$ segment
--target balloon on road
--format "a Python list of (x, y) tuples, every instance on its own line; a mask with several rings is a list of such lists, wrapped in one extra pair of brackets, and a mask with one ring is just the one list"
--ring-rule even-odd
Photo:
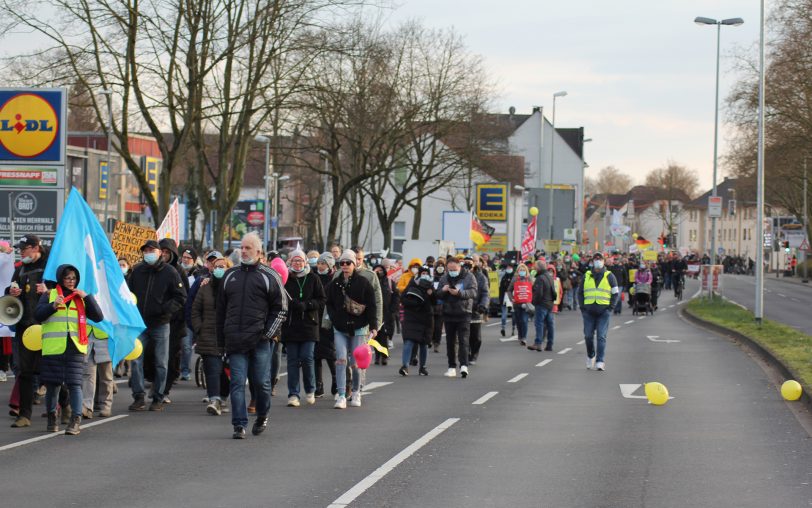
[(669, 399), (669, 394), (667, 388), (662, 384), (658, 382), (645, 383), (645, 393), (648, 400), (651, 404), (659, 406), (666, 404)]
[(782, 384), (781, 389), (781, 393), (784, 399), (788, 401), (796, 401), (801, 397), (802, 393), (802, 386), (797, 381), (793, 380), (787, 380)]

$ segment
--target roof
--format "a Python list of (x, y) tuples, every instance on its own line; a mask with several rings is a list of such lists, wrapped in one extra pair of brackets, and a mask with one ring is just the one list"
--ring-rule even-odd
[[(728, 202), (731, 198), (736, 199), (735, 192), (737, 188), (738, 179), (735, 178), (725, 177), (723, 181), (717, 184), (717, 196), (722, 198), (722, 205), (724, 209), (728, 206)], [(686, 207), (693, 208), (706, 208), (708, 205), (708, 200), (712, 193), (712, 188), (694, 200), (686, 204)]]

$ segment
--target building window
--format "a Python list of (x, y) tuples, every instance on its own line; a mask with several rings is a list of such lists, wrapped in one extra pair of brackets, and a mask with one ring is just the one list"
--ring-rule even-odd
[(393, 237), (402, 238), (406, 237), (406, 221), (395, 221), (393, 228)]

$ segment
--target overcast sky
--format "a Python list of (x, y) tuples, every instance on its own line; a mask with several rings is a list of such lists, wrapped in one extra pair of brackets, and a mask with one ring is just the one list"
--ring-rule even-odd
[[(733, 70), (733, 49), (755, 51), (758, 40), (759, 0), (502, 0), (400, 0), (400, 7), (388, 16), (391, 23), (417, 18), (432, 27), (452, 27), (464, 37), (471, 51), (483, 56), (490, 72), (499, 82), (498, 112), (506, 112), (511, 105), (520, 113), (530, 113), (533, 105), (542, 105), (549, 120), (552, 116), (552, 94), (564, 89), (569, 95), (556, 101), (556, 122), (559, 127), (585, 127), (585, 136), (594, 140), (586, 146), (585, 157), (590, 166), (587, 175), (612, 164), (641, 182), (650, 169), (664, 165), (671, 159), (698, 171), (702, 188), (709, 187), (712, 179), (716, 27), (694, 25), (693, 20), (698, 16), (720, 19), (742, 17), (746, 23), (738, 27), (722, 27), (720, 105), (737, 78)], [(726, 153), (728, 133), (724, 124), (725, 111), (720, 109), (720, 157)], [(724, 173), (720, 165), (720, 182)]]

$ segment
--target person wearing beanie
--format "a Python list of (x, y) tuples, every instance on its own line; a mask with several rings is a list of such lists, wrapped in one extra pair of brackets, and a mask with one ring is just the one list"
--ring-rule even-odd
[(419, 353), (419, 375), (424, 376), (429, 375), (426, 367), (428, 346), (432, 341), (434, 327), (433, 318), (433, 308), (435, 304), (433, 281), (429, 266), (421, 267), (417, 276), (411, 280), (402, 297), (402, 305), (404, 310), (403, 325), (403, 331), (404, 347), (402, 355), (402, 365), (398, 372), (402, 376), (409, 376), (409, 367), (415, 354)]
[(299, 371), (302, 371), (306, 402), (311, 405), (315, 403), (314, 349), (319, 337), (320, 312), (325, 303), (325, 294), (321, 281), (317, 275), (313, 273), (307, 263), (307, 257), (302, 250), (298, 249), (291, 252), (288, 262), (289, 266), (289, 276), (284, 288), (290, 296), (288, 317), (282, 327), (281, 338), (286, 347), (287, 357), (288, 407), (300, 407), (300, 384)]
[[(319, 312), (319, 340), (316, 345), (314, 353), (316, 386), (315, 397), (320, 399), (324, 394), (324, 385), (322, 373), (322, 361), (326, 362), (331, 375), (331, 394), (337, 395), (335, 360), (336, 356), (334, 342), (333, 329), (325, 311), (324, 304)], [(316, 272), (325, 290), (332, 280), (334, 275), (335, 259), (330, 252), (324, 252), (318, 257)]]

